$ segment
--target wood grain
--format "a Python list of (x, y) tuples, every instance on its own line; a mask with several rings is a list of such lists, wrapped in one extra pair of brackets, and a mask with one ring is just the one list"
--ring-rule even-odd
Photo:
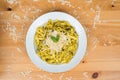
[[(118, 0), (66, 0), (62, 2), (62, 0), (0, 0), (0, 57), (0, 80), (120, 80), (120, 1)], [(54, 74), (46, 72), (38, 68), (32, 63), (27, 54), (25, 46), (25, 39), (27, 31), (32, 22), (38, 17), (43, 14), (52, 11), (60, 11), (68, 13), (77, 18), (83, 26), (85, 30), (87, 35), (88, 43), (86, 54), (81, 62), (73, 69), (67, 72)], [(93, 76), (97, 76), (93, 74), (98, 72), (97, 77), (93, 77)], [(11, 11), (7, 9), (11, 7)]]

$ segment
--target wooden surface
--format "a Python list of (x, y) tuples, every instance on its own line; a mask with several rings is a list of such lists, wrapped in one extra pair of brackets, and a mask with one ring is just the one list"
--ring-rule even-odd
[[(0, 0), (0, 80), (120, 80), (120, 0)], [(26, 53), (25, 42), (26, 33), (29, 27), (34, 20), (38, 17), (43, 14), (52, 11), (62, 11), (70, 14), (77, 18), (81, 23), (85, 29), (87, 34), (88, 44), (86, 54), (80, 64), (73, 69), (67, 72), (63, 73), (59, 73), (55, 74), (46, 72), (36, 67), (31, 61)]]

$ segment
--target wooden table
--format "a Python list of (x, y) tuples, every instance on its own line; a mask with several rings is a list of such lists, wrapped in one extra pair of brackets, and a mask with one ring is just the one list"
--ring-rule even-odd
[[(120, 0), (0, 0), (0, 80), (120, 80)], [(88, 44), (86, 54), (80, 64), (73, 69), (67, 72), (54, 74), (46, 72), (36, 67), (31, 61), (26, 53), (25, 42), (26, 33), (29, 27), (34, 20), (38, 17), (43, 14), (52, 11), (62, 11), (70, 14), (77, 18), (81, 23), (85, 29), (87, 34)]]

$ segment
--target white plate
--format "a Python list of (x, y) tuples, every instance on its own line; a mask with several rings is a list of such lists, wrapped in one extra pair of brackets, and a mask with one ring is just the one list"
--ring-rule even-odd
[[(79, 22), (79, 21), (75, 19), (75, 18), (68, 14), (61, 12), (50, 12), (48, 13), (47, 13), (37, 18), (31, 25), (27, 33), (26, 40), (26, 49), (29, 56), (33, 63), (40, 68), (48, 72), (58, 73), (59, 72), (64, 72), (69, 70), (73, 68), (77, 65), (79, 64), (79, 63), (82, 59), (85, 53), (87, 45), (87, 41), (86, 34), (82, 26)], [(78, 48), (75, 55), (72, 59), (68, 64), (64, 64), (58, 65), (49, 64), (41, 60), (36, 54), (34, 46), (34, 37), (37, 26), (38, 28), (41, 25), (45, 24), (49, 19), (56, 20), (56, 19), (60, 20), (64, 20), (69, 22), (75, 29), (78, 35), (79, 35), (79, 39)]]

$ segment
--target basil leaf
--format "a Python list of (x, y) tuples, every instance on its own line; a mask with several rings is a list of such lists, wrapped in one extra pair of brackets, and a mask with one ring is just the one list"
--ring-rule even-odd
[(58, 35), (57, 34), (56, 40), (59, 41), (60, 36)]
[(51, 36), (51, 40), (56, 43), (57, 42), (59, 41), (60, 37), (59, 35), (55, 36), (57, 37)]

